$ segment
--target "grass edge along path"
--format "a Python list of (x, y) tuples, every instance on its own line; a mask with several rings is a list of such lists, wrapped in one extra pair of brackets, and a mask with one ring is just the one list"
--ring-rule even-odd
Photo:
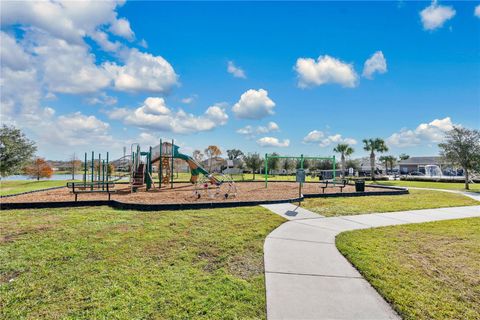
[(479, 205), (479, 202), (461, 194), (443, 192), (441, 191), (419, 190), (409, 190), (409, 194), (404, 195), (378, 196), (347, 197), (331, 198), (307, 198), (301, 203), (304, 208), (325, 216), (338, 216), (371, 213), (392, 212), (448, 207)]
[(285, 220), (261, 207), (253, 207), (165, 212), (145, 212), (116, 210), (106, 207), (1, 211), (0, 266), (0, 319), (36, 318), (70, 318), (81, 319), (104, 318), (129, 319), (140, 318), (177, 319), (193, 318), (200, 319), (262, 319), (266, 317), (263, 247), (265, 237)]
[(480, 218), (461, 219), (350, 231), (339, 234), (336, 239), (337, 248), (361, 273), (394, 308), (405, 319), (458, 319), (471, 320), (480, 318)]
[(474, 183), (470, 184), (470, 190), (467, 190), (463, 187), (466, 185), (462, 182), (451, 182), (419, 181), (397, 180), (391, 180), (389, 181), (367, 181), (367, 183), (372, 184), (391, 186), (407, 187), (426, 188), (440, 189), (451, 190), (464, 191), (469, 192), (480, 193), (480, 183)]

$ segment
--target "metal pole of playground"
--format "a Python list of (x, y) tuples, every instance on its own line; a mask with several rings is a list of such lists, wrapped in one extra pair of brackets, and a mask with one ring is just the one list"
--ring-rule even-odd
[[(304, 165), (304, 156), (305, 155), (301, 154), (300, 169), (302, 169), (303, 171)], [(299, 184), (301, 185), (302, 186), (303, 186), (303, 182)]]
[(91, 190), (93, 190), (94, 173), (94, 151), (92, 151), (91, 168)]
[(265, 188), (269, 187), (268, 186), (268, 153), (266, 153), (265, 156), (264, 170), (265, 182)]
[(105, 160), (102, 160), (102, 190), (104, 190), (105, 174)]
[(131, 147), (131, 159), (132, 165), (131, 163), (130, 181), (131, 193), (133, 193), (133, 189), (134, 177), (133, 179), (134, 171), (134, 164), (135, 158), (134, 160), (135, 154), (134, 150), (133, 152)]
[(84, 165), (84, 174), (83, 179), (84, 183), (84, 187), (86, 186), (87, 172), (87, 152), (85, 152)]
[(174, 151), (174, 139), (172, 139), (171, 152), (171, 168), (170, 172), (171, 176), (171, 189), (173, 189), (173, 180), (174, 164), (174, 159), (173, 155)]
[(98, 179), (97, 177), (98, 182), (100, 182), (101, 168), (102, 163), (101, 160), (101, 155), (99, 152), (98, 165)]
[(161, 189), (162, 179), (162, 147), (162, 139), (160, 139), (159, 156), (159, 189)]
[(108, 184), (109, 176), (109, 171), (108, 173), (109, 166), (109, 152), (107, 152), (106, 157), (106, 171), (107, 169), (106, 181)]
[(152, 165), (151, 160), (152, 148), (150, 145), (149, 150), (149, 154), (148, 152), (146, 159), (147, 157), (146, 163), (147, 161), (147, 173), (148, 173), (146, 181), (147, 181), (147, 189), (148, 191), (151, 187), (153, 181), (152, 180)]

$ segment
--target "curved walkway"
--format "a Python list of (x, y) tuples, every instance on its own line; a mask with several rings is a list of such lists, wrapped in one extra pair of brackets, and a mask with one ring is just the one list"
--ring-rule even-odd
[(344, 231), (394, 225), (473, 217), (480, 217), (480, 206), (459, 207), (358, 215), (325, 218), (317, 214), (291, 204), (264, 205), (265, 207), (289, 220), (270, 233), (264, 244), (264, 255), (268, 319), (401, 319), (394, 310), (344, 257), (335, 247), (335, 236)]
[(471, 198), (475, 200), (480, 201), (480, 193), (464, 191), (456, 190), (444, 189), (430, 188), (412, 187), (408, 187), (408, 189), (423, 190), (437, 191), (453, 193), (461, 194)]

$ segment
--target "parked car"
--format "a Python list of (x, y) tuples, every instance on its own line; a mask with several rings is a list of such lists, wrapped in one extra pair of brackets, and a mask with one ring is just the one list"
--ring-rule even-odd
[(409, 173), (409, 175), (414, 176), (425, 176), (425, 174), (419, 171), (413, 171)]

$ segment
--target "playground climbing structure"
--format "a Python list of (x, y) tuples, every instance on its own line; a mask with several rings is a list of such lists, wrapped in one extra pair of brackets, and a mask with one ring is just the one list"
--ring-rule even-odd
[(195, 185), (194, 197), (197, 199), (204, 197), (211, 198), (217, 198), (221, 197), (225, 199), (235, 197), (237, 192), (234, 181), (228, 175), (218, 174), (211, 174), (206, 170), (194, 159), (190, 156), (179, 152), (179, 146), (175, 145), (173, 139), (171, 143), (160, 140), (160, 144), (153, 147), (149, 147), (149, 151), (141, 151), (139, 144), (132, 144), (131, 149), (131, 176), (130, 181), (131, 191), (134, 192), (141, 188), (145, 188), (147, 191), (155, 187), (153, 167), (158, 168), (158, 189), (169, 186), (173, 188), (174, 159), (181, 159), (187, 163), (191, 173), (190, 182)]

